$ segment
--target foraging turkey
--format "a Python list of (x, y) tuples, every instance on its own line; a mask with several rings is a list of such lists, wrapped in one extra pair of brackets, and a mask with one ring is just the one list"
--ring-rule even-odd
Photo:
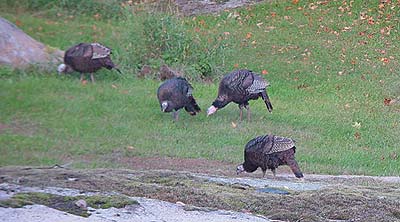
[(161, 112), (173, 112), (173, 117), (176, 121), (178, 120), (179, 110), (183, 108), (191, 115), (195, 115), (201, 111), (192, 94), (193, 88), (184, 77), (175, 77), (168, 80), (161, 84), (157, 91), (157, 95), (161, 108)]
[(92, 82), (94, 82), (94, 78), (93, 73), (104, 67), (110, 70), (114, 68), (120, 73), (121, 72), (112, 61), (110, 57), (112, 53), (111, 49), (101, 44), (97, 43), (80, 43), (70, 48), (65, 52), (64, 59), (64, 64), (60, 64), (57, 69), (59, 74), (68, 72), (73, 70), (81, 73), (81, 77), (80, 79), (82, 82), (85, 73), (90, 73)]
[(268, 96), (266, 89), (269, 85), (269, 84), (265, 79), (249, 70), (237, 70), (230, 73), (224, 76), (220, 83), (217, 97), (207, 111), (207, 116), (211, 115), (231, 102), (237, 103), (239, 105), (240, 113), (240, 120), (242, 120), (243, 108), (247, 109), (247, 117), (250, 121), (250, 113), (249, 100), (257, 100), (260, 96), (263, 99), (269, 112), (271, 112), (273, 108)]
[(275, 178), (276, 172), (276, 168), (281, 165), (288, 165), (297, 178), (302, 178), (303, 175), (294, 156), (296, 149), (295, 145), (295, 141), (289, 138), (281, 137), (273, 135), (263, 135), (265, 136), (260, 136), (253, 139), (248, 142), (245, 147), (244, 158), (244, 163), (238, 166), (236, 170), (237, 174), (245, 171), (250, 173), (256, 171), (260, 167), (263, 172), (263, 176), (264, 178), (267, 169), (271, 169)]

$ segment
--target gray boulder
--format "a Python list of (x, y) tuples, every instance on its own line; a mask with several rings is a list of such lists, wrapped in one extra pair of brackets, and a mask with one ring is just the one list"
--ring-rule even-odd
[(29, 67), (35, 65), (41, 68), (51, 71), (56, 70), (57, 65), (63, 62), (64, 52), (58, 49), (47, 46), (42, 43), (37, 41), (25, 33), (15, 25), (0, 16), (0, 65), (7, 65), (19, 69), (24, 69)]

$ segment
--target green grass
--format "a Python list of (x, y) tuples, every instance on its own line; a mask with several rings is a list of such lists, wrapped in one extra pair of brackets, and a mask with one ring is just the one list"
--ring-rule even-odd
[[(147, 13), (138, 12), (123, 19), (94, 19), (89, 15), (69, 17), (65, 15), (58, 16), (52, 13), (33, 13), (29, 10), (3, 11), (1, 15), (13, 22), (18, 20), (22, 29), (35, 38), (47, 44), (64, 49), (79, 41), (99, 41), (113, 48), (115, 61), (123, 68), (125, 75), (120, 77), (115, 72), (99, 71), (96, 84), (80, 85), (77, 76), (58, 77), (54, 74), (41, 74), (36, 71), (16, 72), (1, 67), (0, 96), (0, 122), (2, 126), (0, 133), (0, 165), (47, 165), (74, 160), (77, 167), (123, 167), (122, 163), (115, 162), (112, 156), (165, 156), (219, 160), (237, 163), (242, 162), (244, 145), (255, 136), (270, 133), (295, 138), (298, 147), (297, 158), (306, 173), (397, 175), (400, 170), (399, 105), (385, 106), (384, 99), (399, 97), (399, 22), (395, 10), (387, 6), (380, 9), (375, 1), (358, 1), (352, 4), (341, 1), (331, 1), (327, 4), (312, 3), (293, 5), (291, 1), (275, 1), (251, 7), (223, 12), (220, 16), (204, 15), (193, 18), (173, 18), (169, 15), (160, 14), (172, 42), (156, 36), (158, 43), (153, 45), (145, 39), (148, 35), (142, 32), (144, 24), (154, 25), (154, 34), (161, 32), (157, 27), (157, 20), (146, 18)], [(239, 110), (233, 103), (209, 118), (204, 113), (216, 96), (218, 80), (222, 74), (232, 71), (236, 66), (260, 72), (265, 69), (269, 73), (264, 77), (272, 83), (269, 92), (275, 111), (270, 115), (261, 101), (251, 101), (252, 121), (238, 123)], [(170, 114), (161, 113), (155, 96), (159, 81), (148, 79), (142, 80), (134, 77), (140, 65), (149, 64), (156, 69), (163, 61), (173, 66), (182, 66), (195, 88), (194, 94), (204, 112), (192, 118), (182, 110), (179, 122), (174, 123)], [(209, 64), (213, 73), (201, 73), (194, 64)], [(189, 44), (175, 36), (182, 32), (194, 41)], [(199, 80), (207, 75), (215, 80), (213, 84), (206, 84)], [(363, 11), (374, 20), (373, 24), (363, 17)], [(165, 43), (174, 46), (157, 51)], [(360, 128), (354, 127), (356, 122), (361, 124)], [(392, 3), (396, 10), (400, 5)], [(239, 125), (232, 128), (232, 122)]]

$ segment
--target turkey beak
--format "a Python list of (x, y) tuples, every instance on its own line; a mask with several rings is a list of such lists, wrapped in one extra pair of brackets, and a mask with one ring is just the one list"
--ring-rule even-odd
[(208, 108), (207, 112), (207, 116), (209, 116), (216, 112), (216, 111), (219, 109), (214, 106), (212, 106)]
[(60, 75), (65, 72), (65, 71), (67, 67), (65, 64), (60, 64), (57, 68), (57, 73)]
[(168, 104), (167, 102), (164, 102), (161, 104), (161, 108), (162, 112), (165, 112), (166, 108), (167, 110)]

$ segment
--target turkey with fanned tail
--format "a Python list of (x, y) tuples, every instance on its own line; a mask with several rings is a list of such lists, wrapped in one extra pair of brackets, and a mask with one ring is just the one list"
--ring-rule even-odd
[(273, 108), (268, 95), (266, 89), (269, 85), (267, 81), (259, 75), (249, 70), (244, 69), (234, 71), (224, 76), (219, 84), (218, 95), (211, 107), (208, 108), (207, 112), (207, 116), (211, 115), (231, 102), (237, 103), (239, 105), (240, 113), (240, 120), (242, 120), (243, 108), (247, 109), (247, 119), (250, 120), (250, 113), (249, 100), (256, 100), (260, 97), (263, 99), (269, 112), (272, 112)]
[(102, 68), (106, 68), (110, 70), (115, 68), (120, 74), (121, 72), (112, 61), (110, 57), (112, 53), (111, 49), (99, 43), (80, 43), (70, 48), (65, 52), (64, 59), (64, 64), (60, 64), (57, 70), (59, 74), (74, 71), (81, 73), (81, 77), (80, 80), (82, 81), (85, 73), (90, 73), (91, 79), (94, 83), (94, 78), (93, 74), (97, 71)]
[(176, 77), (167, 80), (161, 84), (157, 91), (157, 95), (162, 112), (173, 112), (173, 117), (177, 122), (180, 109), (184, 108), (190, 115), (196, 115), (201, 110), (197, 103), (192, 94), (194, 88), (190, 84), (185, 78), (181, 77)]
[(281, 137), (273, 135), (264, 135), (255, 138), (251, 140), (246, 144), (244, 154), (244, 163), (239, 165), (236, 170), (237, 174), (245, 171), (250, 173), (256, 171), (260, 167), (263, 173), (264, 178), (267, 169), (271, 169), (275, 178), (276, 168), (281, 165), (288, 165), (297, 178), (302, 178), (303, 176), (301, 171), (295, 158), (296, 147), (295, 146), (295, 141), (289, 138)]

